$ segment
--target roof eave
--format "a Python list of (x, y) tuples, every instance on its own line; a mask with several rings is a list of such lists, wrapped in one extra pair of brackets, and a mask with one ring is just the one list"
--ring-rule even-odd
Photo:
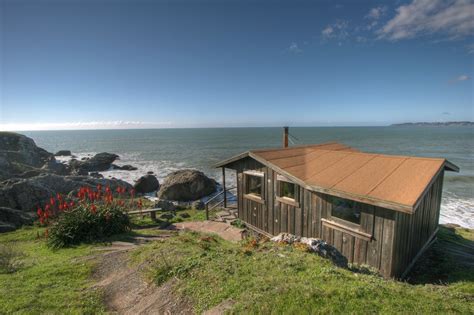
[(444, 169), (448, 171), (460, 172), (460, 168), (451, 162), (447, 160), (445, 160), (444, 165)]
[(247, 151), (240, 154), (234, 156), (230, 158), (214, 164), (214, 168), (216, 168), (225, 167), (225, 166), (241, 159), (249, 156), (249, 151)]

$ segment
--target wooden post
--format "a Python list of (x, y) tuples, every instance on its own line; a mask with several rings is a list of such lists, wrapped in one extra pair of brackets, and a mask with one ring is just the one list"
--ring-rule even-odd
[(209, 207), (207, 202), (205, 205), (205, 208), (206, 220), (209, 220)]
[(156, 212), (152, 211), (151, 213), (150, 211), (150, 216), (153, 221), (156, 221)]
[(225, 170), (225, 167), (222, 167), (222, 177), (224, 193), (224, 208), (227, 208), (227, 204), (226, 187)]
[(288, 147), (288, 133), (289, 127), (284, 127), (283, 142), (283, 147), (286, 148)]

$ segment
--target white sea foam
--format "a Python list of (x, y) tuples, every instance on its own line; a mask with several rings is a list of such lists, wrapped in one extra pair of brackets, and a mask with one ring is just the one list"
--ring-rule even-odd
[(453, 193), (444, 191), (443, 194), (443, 198), (441, 208), (440, 219), (440, 223), (454, 223), (464, 227), (474, 229), (474, 198), (464, 198), (457, 196)]

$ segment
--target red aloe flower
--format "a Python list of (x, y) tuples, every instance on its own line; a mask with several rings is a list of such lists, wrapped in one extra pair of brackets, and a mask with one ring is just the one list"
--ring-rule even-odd
[(91, 213), (95, 214), (97, 212), (97, 208), (93, 203), (90, 208)]
[(74, 201), (70, 201), (69, 206), (71, 208), (75, 207), (74, 206)]
[(50, 200), (50, 205), (53, 206), (55, 205), (55, 201), (54, 197), (51, 197)]
[(37, 214), (40, 219), (43, 215), (43, 210), (39, 207), (38, 206), (37, 213)]

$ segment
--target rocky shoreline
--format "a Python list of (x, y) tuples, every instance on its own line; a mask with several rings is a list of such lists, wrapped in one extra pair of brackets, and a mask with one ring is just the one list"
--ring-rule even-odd
[[(186, 202), (192, 202), (214, 193), (217, 189), (217, 183), (198, 170), (180, 170), (169, 174), (161, 184), (153, 174), (145, 174), (132, 185), (122, 180), (114, 178), (104, 178), (99, 172), (116, 169), (127, 171), (138, 169), (131, 165), (118, 166), (113, 163), (120, 157), (116, 154), (104, 152), (96, 154), (92, 157), (79, 160), (73, 156), (70, 150), (60, 150), (55, 155), (36, 145), (33, 139), (17, 133), (7, 132), (0, 132), (0, 232), (7, 232), (26, 224), (31, 224), (36, 218), (35, 212), (37, 207), (47, 202), (49, 198), (59, 193), (72, 196), (81, 187), (86, 186), (95, 187), (99, 184), (103, 187), (109, 187), (114, 190), (118, 187), (122, 187), (128, 190), (134, 189), (138, 195), (157, 191), (158, 203), (171, 205), (171, 201)], [(72, 156), (68, 162), (59, 162), (56, 157)]]

